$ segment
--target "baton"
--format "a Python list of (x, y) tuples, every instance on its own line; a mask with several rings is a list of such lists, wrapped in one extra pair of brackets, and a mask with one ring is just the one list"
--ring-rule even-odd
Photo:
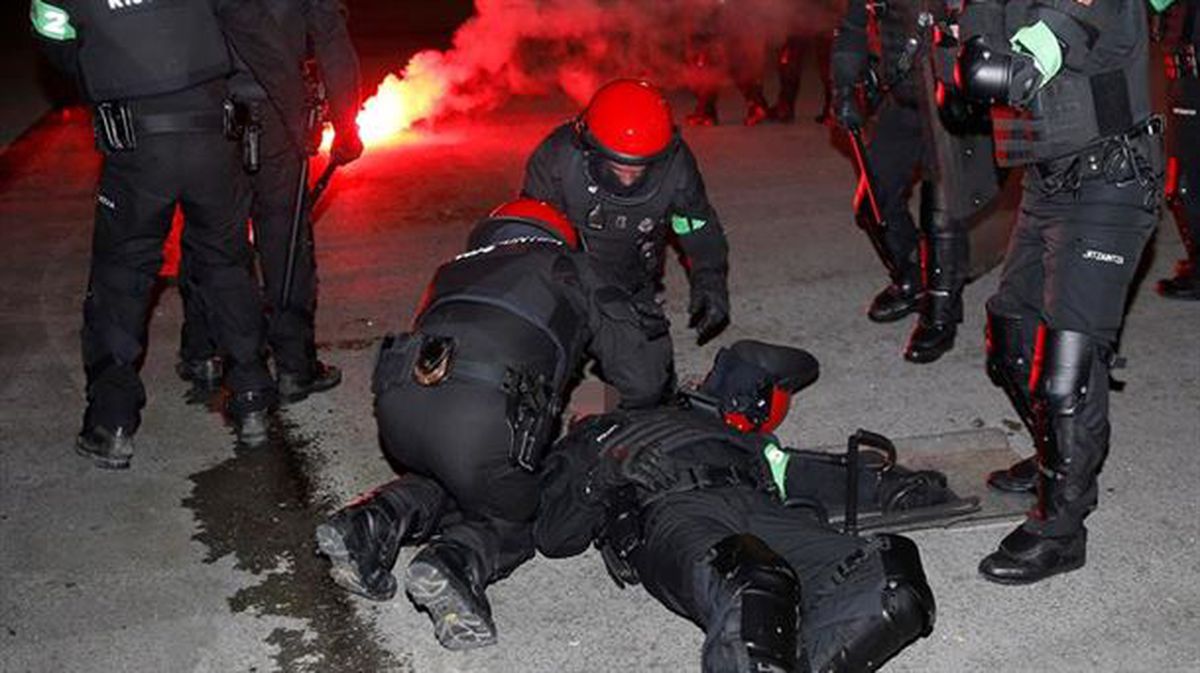
[(854, 204), (855, 215), (858, 225), (865, 231), (877, 254), (890, 274), (895, 275), (899, 265), (888, 247), (884, 237), (887, 225), (882, 215), (875, 190), (875, 175), (870, 164), (860, 129), (847, 129), (859, 175)]
[(308, 202), (311, 207), (315, 207), (328, 187), (332, 179), (334, 173), (340, 164), (331, 160), (330, 161), (314, 185), (308, 197)]

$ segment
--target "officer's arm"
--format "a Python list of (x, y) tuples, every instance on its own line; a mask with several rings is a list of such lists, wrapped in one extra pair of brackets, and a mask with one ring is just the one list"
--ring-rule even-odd
[(323, 74), (329, 97), (329, 104), (334, 128), (340, 132), (353, 133), (355, 122), (360, 105), (360, 67), (358, 57), (349, 35), (346, 22), (347, 12), (342, 0), (313, 0), (307, 4), (306, 19), (307, 31), (312, 40), (318, 64)]
[(590, 451), (590, 442), (573, 432), (558, 443), (544, 460), (540, 492), (540, 505), (534, 528), (535, 543), (539, 551), (546, 556), (559, 558), (572, 556), (584, 552), (594, 539), (604, 521), (603, 503), (597, 499), (586, 497), (584, 492), (587, 482), (588, 469), (595, 460), (594, 451)]
[(530, 156), (526, 164), (521, 196), (544, 201), (553, 205), (561, 211), (565, 211), (565, 203), (561, 178), (556, 171), (559, 144), (556, 140), (557, 131), (542, 141)]
[(852, 87), (861, 80), (867, 66), (869, 50), (868, 37), (868, 13), (866, 0), (849, 0), (845, 13), (835, 30), (832, 44), (830, 65), (831, 71), (830, 75), (833, 85), (840, 88)]
[(705, 186), (694, 156), (685, 144), (680, 148), (685, 164), (684, 177), (677, 190), (671, 213), (671, 229), (678, 239), (687, 259), (691, 278), (697, 274), (716, 273), (724, 280), (728, 270), (728, 245), (719, 219), (707, 196)]
[(305, 135), (303, 115), (296, 112), (305, 109), (306, 95), (300, 63), (292, 59), (277, 22), (259, 0), (213, 0), (222, 29), (234, 49), (251, 70), (255, 78), (264, 88), (287, 124), (296, 149), (301, 152), (305, 145)]
[(57, 4), (43, 0), (32, 0), (30, 14), (33, 31), (40, 49), (52, 65), (74, 79), (78, 78), (78, 42), (75, 28), (68, 10), (69, 4), (61, 1)]

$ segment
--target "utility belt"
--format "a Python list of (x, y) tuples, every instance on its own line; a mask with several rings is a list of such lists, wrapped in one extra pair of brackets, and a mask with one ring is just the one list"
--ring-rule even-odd
[(94, 109), (93, 123), (97, 146), (106, 153), (133, 151), (138, 147), (138, 138), (156, 135), (191, 133), (223, 132), (227, 128), (229, 111), (150, 113), (137, 113), (127, 101), (109, 101), (97, 104)]
[(1200, 64), (1197, 57), (1196, 45), (1190, 44), (1181, 47), (1172, 52), (1167, 53), (1164, 57), (1166, 76), (1169, 80), (1186, 79), (1195, 79), (1200, 78)]
[(561, 399), (552, 375), (517, 366), (472, 360), (457, 353), (455, 337), (417, 333), (388, 334), (382, 343), (373, 378), (372, 391), (377, 397), (393, 387), (413, 384), (424, 387), (436, 387), (451, 381), (474, 384), (498, 389), (507, 396), (506, 414), (511, 433), (510, 463), (528, 472), (536, 472), (550, 442), (561, 407)]
[[(1033, 164), (1033, 173), (1044, 193), (1050, 196), (1059, 192), (1076, 190), (1085, 182), (1099, 180), (1121, 187), (1136, 183), (1143, 187), (1153, 187), (1162, 177), (1164, 151), (1163, 147), (1164, 119), (1156, 114), (1124, 134), (1112, 136), (1069, 156)], [(1156, 196), (1158, 190), (1149, 190), (1155, 193), (1150, 196)]]

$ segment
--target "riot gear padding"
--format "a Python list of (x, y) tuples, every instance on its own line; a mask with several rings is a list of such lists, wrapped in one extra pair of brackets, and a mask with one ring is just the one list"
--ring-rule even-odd
[(1027, 103), (1035, 91), (1040, 78), (1032, 58), (1022, 53), (990, 45), (986, 37), (981, 35), (968, 39), (964, 45), (955, 70), (955, 82), (968, 98), (990, 104), (1021, 106)]
[(838, 570), (845, 576), (844, 582), (854, 583), (856, 574), (878, 586), (879, 610), (869, 616), (859, 618), (847, 628), (842, 647), (826, 661), (812, 661), (813, 671), (846, 673), (875, 670), (910, 643), (931, 633), (936, 620), (936, 602), (925, 575), (917, 547), (908, 537), (891, 534), (882, 534), (872, 538), (869, 546), (845, 560)]
[(740, 533), (723, 539), (710, 550), (710, 567), (719, 576), (717, 590), (725, 595), (718, 599), (717, 615), (709, 626), (702, 658), (702, 670), (708, 673), (725, 673), (731, 671), (750, 673), (798, 673), (797, 638), (801, 589), (794, 571), (783, 558), (755, 536)]
[(651, 163), (667, 154), (678, 143), (678, 132), (674, 124), (669, 104), (658, 88), (643, 80), (619, 79), (608, 83), (597, 91), (576, 122), (576, 133), (585, 144), (611, 159), (623, 164), (642, 165)]
[(1006, 393), (1021, 419), (1032, 434), (1036, 435), (1030, 390), (1030, 381), (1033, 349), (1036, 326), (1019, 316), (1005, 315), (993, 312), (989, 309), (987, 313), (986, 336), (987, 370), (992, 381)]

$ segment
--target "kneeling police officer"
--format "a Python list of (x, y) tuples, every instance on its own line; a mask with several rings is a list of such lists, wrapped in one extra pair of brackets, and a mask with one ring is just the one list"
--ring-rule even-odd
[(790, 395), (816, 378), (817, 362), (805, 351), (744, 340), (722, 350), (700, 390), (685, 394), (686, 403), (652, 410), (619, 411), (586, 419), (561, 440), (546, 460), (542, 504), (534, 531), (539, 551), (550, 557), (575, 556), (595, 541), (618, 585), (639, 582), (669, 609), (699, 624), (706, 632), (701, 669), (707, 673), (870, 671), (933, 628), (936, 606), (915, 544), (906, 537), (886, 534), (863, 538), (838, 532), (827, 523), (806, 468), (813, 465), (766, 434), (783, 420)]
[(331, 577), (346, 589), (377, 601), (392, 598), (398, 586), (391, 569), (401, 544), (429, 540), (408, 566), (405, 588), (416, 604), (430, 613), (438, 640), (449, 649), (464, 649), (493, 643), (496, 635), (484, 589), (533, 555), (532, 522), (539, 498), (537, 473), (545, 450), (553, 440), (565, 397), (587, 355), (596, 357), (602, 377), (618, 389), (623, 407), (650, 406), (662, 400), (673, 368), (657, 340), (666, 338), (666, 321), (649, 322), (634, 309), (626, 292), (602, 280), (590, 258), (576, 252), (578, 240), (572, 224), (550, 205), (528, 198), (502, 205), (472, 230), (467, 251), (437, 270), (409, 333), (389, 336), (381, 349), (373, 381), (376, 418), (385, 455), (409, 473), (335, 514), (317, 530), (318, 546), (333, 562)]

